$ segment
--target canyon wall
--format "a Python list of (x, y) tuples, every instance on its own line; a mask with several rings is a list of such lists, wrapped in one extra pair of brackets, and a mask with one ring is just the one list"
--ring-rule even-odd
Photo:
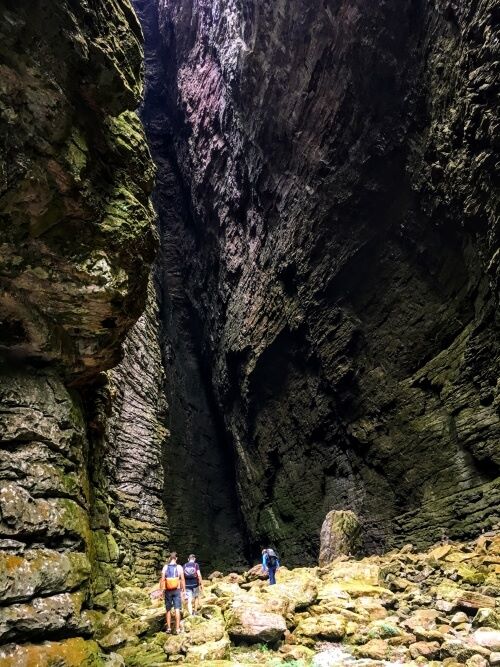
[(170, 102), (169, 88), (176, 85), (170, 65), (171, 55), (162, 42), (159, 30), (158, 5), (147, 0), (134, 0), (134, 6), (142, 23), (145, 39), (146, 90), (141, 115), (157, 170), (154, 204), (158, 213), (160, 234), (160, 252), (158, 260), (158, 285), (160, 296), (161, 344), (166, 374), (165, 389), (169, 404), (167, 423), (171, 434), (164, 450), (165, 485), (164, 498), (169, 518), (170, 546), (183, 557), (194, 551), (205, 575), (214, 569), (243, 569), (248, 561), (234, 476), (234, 455), (226, 434), (222, 418), (217, 408), (211, 380), (211, 369), (203, 352), (205, 345), (205, 332), (196, 310), (192, 307), (184, 275), (186, 264), (185, 251), (196, 254), (196, 247), (190, 243), (189, 237), (184, 234), (185, 225), (190, 225), (191, 209), (189, 195), (179, 171), (172, 138), (175, 131), (169, 117)]
[[(170, 241), (180, 259), (176, 277), (189, 306), (181, 328), (185, 337), (196, 335), (215, 401), (214, 414), (224, 421), (225, 436), (235, 455), (237, 493), (251, 549), (272, 543), (290, 564), (317, 559), (319, 527), (327, 511), (338, 508), (355, 510), (362, 523), (363, 550), (376, 550), (410, 541), (422, 546), (442, 537), (468, 537), (499, 522), (498, 309), (498, 201), (493, 182), (498, 73), (494, 55), (499, 14), (490, 0), (455, 3), (420, 0), (368, 3), (363, 0), (296, 0), (292, 3), (206, 0), (158, 0), (160, 38), (147, 61), (163, 97), (153, 133), (161, 135), (181, 188), (186, 212), (171, 228)], [(194, 409), (184, 406), (181, 413), (197, 419)], [(142, 24), (147, 34), (156, 18)], [(158, 57), (165, 68), (159, 75)]]
[[(142, 67), (141, 28), (127, 0), (50, 3), (6, 0), (0, 10), (0, 132), (0, 405), (0, 639), (2, 664), (69, 664), (97, 664), (98, 646), (92, 639), (100, 612), (118, 603), (119, 583), (144, 574), (139, 563), (130, 561), (139, 550), (133, 536), (142, 512), (162, 520), (160, 469), (154, 452), (165, 431), (145, 436), (137, 419), (133, 435), (137, 449), (146, 438), (152, 462), (140, 456), (142, 469), (129, 474), (132, 451), (123, 452), (134, 413), (129, 396), (137, 393), (135, 408), (143, 413), (144, 402), (156, 400), (162, 375), (133, 382), (141, 341), (148, 342), (148, 359), (142, 365), (157, 373), (154, 343), (158, 323), (151, 289), (148, 308), (126, 343), (124, 364), (108, 378), (104, 372), (118, 363), (124, 338), (145, 308), (149, 272), (157, 244), (149, 199), (154, 173), (141, 124), (135, 112), (142, 95)], [(144, 561), (149, 548), (158, 559), (159, 548), (145, 532)], [(155, 468), (138, 492), (136, 475), (148, 473), (148, 466)], [(119, 455), (110, 477), (110, 443)], [(165, 537), (165, 525), (154, 532), (158, 543)], [(161, 411), (164, 402), (159, 400), (154, 410)]]
[[(96, 629), (108, 609), (125, 610), (139, 590), (126, 587), (154, 580), (167, 546), (197, 553), (203, 565), (233, 569), (258, 556), (260, 547), (272, 543), (289, 565), (316, 561), (320, 523), (330, 509), (351, 509), (360, 517), (363, 551), (375, 551), (410, 540), (420, 547), (444, 536), (465, 539), (499, 523), (498, 201), (494, 181), (498, 72), (494, 61), (499, 13), (491, 0), (378, 2), (358, 0), (229, 1), (215, 0), (134, 0), (146, 37), (147, 92), (141, 113), (159, 175), (153, 199), (160, 215), (156, 235), (149, 198), (155, 173), (136, 110), (142, 97), (142, 31), (128, 0), (37, 2), (6, 0), (0, 10), (0, 441), (0, 657), (12, 663), (66, 657), (69, 664), (99, 664)], [(157, 244), (162, 250), (151, 274)]]

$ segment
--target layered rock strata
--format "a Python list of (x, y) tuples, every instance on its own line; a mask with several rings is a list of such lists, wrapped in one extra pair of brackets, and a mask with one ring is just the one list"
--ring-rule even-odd
[[(141, 98), (141, 30), (128, 0), (44, 3), (7, 0), (0, 9), (0, 175), (0, 596), (0, 643), (10, 646), (2, 654), (1, 665), (40, 664), (98, 664), (99, 647), (91, 640), (98, 613), (90, 608), (107, 608), (115, 603), (112, 592), (123, 555), (117, 542), (102, 476), (102, 453), (93, 422), (101, 407), (100, 372), (117, 364), (125, 335), (144, 309), (148, 276), (155, 249), (153, 215), (148, 196), (152, 186), (153, 168), (139, 119), (134, 112)], [(125, 374), (122, 369), (115, 377), (115, 383)]]
[(361, 519), (364, 550), (411, 539), (421, 546), (442, 536), (470, 536), (497, 523), (500, 504), (498, 388), (498, 201), (494, 188), (497, 71), (495, 61), (498, 16), (493, 2), (435, 3), (431, 2), (367, 3), (360, 0), (245, 3), (158, 0), (162, 44), (157, 50), (165, 64), (163, 114), (155, 117), (180, 175), (189, 211), (171, 242), (182, 259), (178, 279), (188, 297), (190, 318), (187, 326), (202, 332), (202, 353), (236, 461), (238, 496), (252, 546), (274, 544), (292, 564), (317, 558), (320, 523), (330, 509), (352, 509)]
[(118, 362), (121, 339), (143, 310), (148, 272), (154, 251), (151, 208), (147, 198), (152, 184), (153, 170), (139, 120), (134, 112), (141, 95), (141, 30), (129, 3), (101, 1), (91, 7), (86, 3), (65, 2), (49, 7), (42, 2), (6, 2), (2, 9), (2, 141), (0, 202), (2, 242), (0, 257), (2, 337), (1, 352), (8, 361), (27, 360), (58, 365), (63, 372), (80, 383)]
[(120, 581), (128, 584), (135, 578), (150, 582), (158, 573), (158, 568), (165, 560), (169, 534), (164, 504), (164, 475), (165, 443), (169, 435), (165, 425), (167, 406), (165, 398), (165, 378), (160, 347), (160, 324), (156, 290), (151, 280), (145, 311), (128, 335), (124, 345), (124, 357), (121, 363), (109, 373), (109, 387), (111, 402), (111, 413), (106, 423), (105, 439), (106, 447), (105, 474), (110, 486), (110, 494), (114, 501), (113, 513), (121, 551), (124, 557), (120, 565)]
[[(158, 284), (161, 297), (160, 315), (162, 332), (161, 342), (166, 373), (166, 389), (169, 406), (167, 423), (171, 434), (164, 452), (165, 482), (164, 497), (169, 516), (170, 545), (185, 557), (194, 551), (205, 573), (215, 569), (224, 570), (244, 567), (248, 562), (245, 551), (245, 532), (242, 528), (234, 477), (234, 455), (215, 401), (211, 379), (211, 371), (204, 354), (206, 343), (202, 323), (188, 296), (189, 285), (185, 281), (185, 247), (180, 241), (191, 218), (189, 199), (179, 170), (172, 140), (171, 122), (167, 113), (170, 102), (168, 90), (171, 85), (175, 86), (169, 66), (170, 55), (160, 37), (157, 5), (147, 0), (134, 0), (134, 6), (142, 23), (145, 37), (146, 89), (141, 115), (157, 170), (154, 200), (159, 219), (161, 252), (158, 262)], [(197, 253), (192, 245), (189, 252)]]

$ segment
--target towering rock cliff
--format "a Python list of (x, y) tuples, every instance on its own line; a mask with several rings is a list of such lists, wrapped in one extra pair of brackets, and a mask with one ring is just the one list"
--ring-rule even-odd
[[(422, 546), (444, 535), (467, 537), (498, 522), (499, 492), (498, 344), (496, 292), (499, 266), (497, 208), (493, 177), (498, 72), (495, 65), (498, 13), (491, 1), (368, 3), (361, 0), (227, 3), (219, 0), (158, 0), (159, 12), (147, 2), (143, 26), (153, 43), (146, 61), (157, 88), (149, 103), (158, 108), (148, 134), (161, 139), (170, 167), (160, 173), (160, 191), (172, 179), (180, 179), (184, 213), (168, 223), (170, 247), (176, 249), (175, 280), (188, 305), (171, 338), (196, 338), (216, 403), (213, 419), (221, 418), (236, 460), (237, 494), (252, 548), (271, 541), (292, 564), (317, 558), (320, 523), (330, 509), (353, 509), (360, 517), (365, 550), (410, 540)], [(207, 419), (189, 405), (180, 405), (182, 420), (200, 424)], [(198, 460), (197, 443), (188, 443), (189, 455)], [(162, 41), (154, 37), (157, 20)]]
[[(101, 652), (120, 647), (131, 665), (141, 653), (139, 637), (150, 637), (142, 654), (155, 663), (178, 650), (162, 648), (162, 612), (150, 606), (143, 586), (154, 579), (167, 547), (196, 553), (206, 567), (239, 568), (266, 544), (274, 545), (289, 565), (316, 561), (320, 525), (329, 510), (352, 510), (361, 550), (372, 552), (410, 540), (421, 547), (443, 537), (468, 538), (500, 522), (498, 283), (500, 261), (497, 194), (495, 189), (498, 10), (492, 0), (402, 0), (398, 3), (344, 0), (133, 0), (146, 37), (146, 95), (140, 112), (158, 174), (154, 197), (160, 231), (155, 235), (150, 199), (155, 173), (137, 110), (142, 94), (141, 27), (128, 0), (4, 0), (0, 12), (0, 664), (101, 665)], [(485, 584), (481, 600), (497, 591), (488, 571), (442, 570), (467, 587)], [(224, 589), (214, 585), (215, 634), (228, 645), (222, 612)], [(237, 588), (248, 580), (234, 575), (221, 585)], [(478, 545), (478, 569), (484, 566), (486, 537)], [(204, 659), (194, 632), (194, 657)]]
[[(1, 663), (6, 665), (35, 664), (77, 664), (96, 664), (97, 646), (92, 640), (97, 609), (115, 605), (114, 588), (126, 552), (118, 544), (117, 522), (108, 495), (110, 484), (117, 492), (120, 511), (124, 493), (136, 482), (130, 475), (124, 488), (122, 476), (128, 454), (115, 466), (112, 482), (106, 472), (109, 442), (99, 436), (106, 400), (104, 371), (119, 362), (123, 338), (144, 309), (148, 277), (155, 250), (152, 209), (148, 199), (154, 172), (139, 119), (134, 112), (141, 99), (141, 29), (127, 0), (50, 3), (6, 0), (0, 9), (0, 91), (1, 95), (0, 210), (0, 625)], [(151, 305), (125, 346), (128, 359), (141, 332), (155, 312)], [(111, 386), (115, 392), (126, 391), (128, 378), (124, 369), (115, 371)], [(126, 427), (122, 424), (112, 444), (122, 454)], [(127, 415), (127, 399), (111, 410)], [(130, 508), (131, 520), (139, 519), (137, 510)], [(145, 365), (154, 368), (152, 355)]]

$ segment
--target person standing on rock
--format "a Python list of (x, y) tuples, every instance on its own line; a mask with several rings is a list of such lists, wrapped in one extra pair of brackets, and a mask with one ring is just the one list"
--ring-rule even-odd
[(177, 565), (177, 553), (173, 551), (170, 555), (168, 564), (163, 567), (162, 574), (162, 578), (160, 582), (160, 589), (164, 591), (164, 595), (166, 611), (166, 633), (172, 633), (171, 622), (171, 610), (174, 609), (175, 617), (175, 634), (180, 633), (180, 617), (182, 604), (181, 595), (185, 595), (186, 591), (183, 569), (180, 565)]
[(267, 548), (262, 551), (262, 572), (268, 572), (269, 580), (269, 585), (273, 585), (276, 584), (276, 572), (280, 566), (279, 560), (275, 552), (272, 548)]
[(198, 608), (198, 600), (203, 588), (203, 582), (200, 569), (194, 554), (191, 554), (183, 568), (185, 581), (187, 602), (190, 615), (196, 615)]

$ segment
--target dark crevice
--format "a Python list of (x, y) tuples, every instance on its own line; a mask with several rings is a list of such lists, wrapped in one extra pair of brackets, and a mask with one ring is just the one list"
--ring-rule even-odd
[(203, 321), (192, 304), (178, 236), (183, 233), (195, 253), (200, 245), (199, 225), (191, 205), (192, 197), (178, 163), (175, 142), (185, 135), (186, 130), (175, 104), (175, 48), (173, 33), (165, 26), (169, 48), (168, 52), (158, 30), (158, 18), (156, 4), (137, 1), (135, 6), (141, 19), (145, 36), (146, 94), (141, 113), (152, 155), (158, 166), (158, 177), (153, 199), (158, 214), (161, 249), (156, 271), (161, 301), (162, 351), (166, 375), (166, 395), (169, 406), (166, 425), (171, 433), (164, 451), (165, 483), (164, 495), (170, 534), (169, 545), (185, 558), (191, 552), (195, 552), (205, 573), (213, 569), (237, 569), (247, 566), (248, 556), (235, 485), (234, 455), (214, 396), (210, 354), (206, 344)]

